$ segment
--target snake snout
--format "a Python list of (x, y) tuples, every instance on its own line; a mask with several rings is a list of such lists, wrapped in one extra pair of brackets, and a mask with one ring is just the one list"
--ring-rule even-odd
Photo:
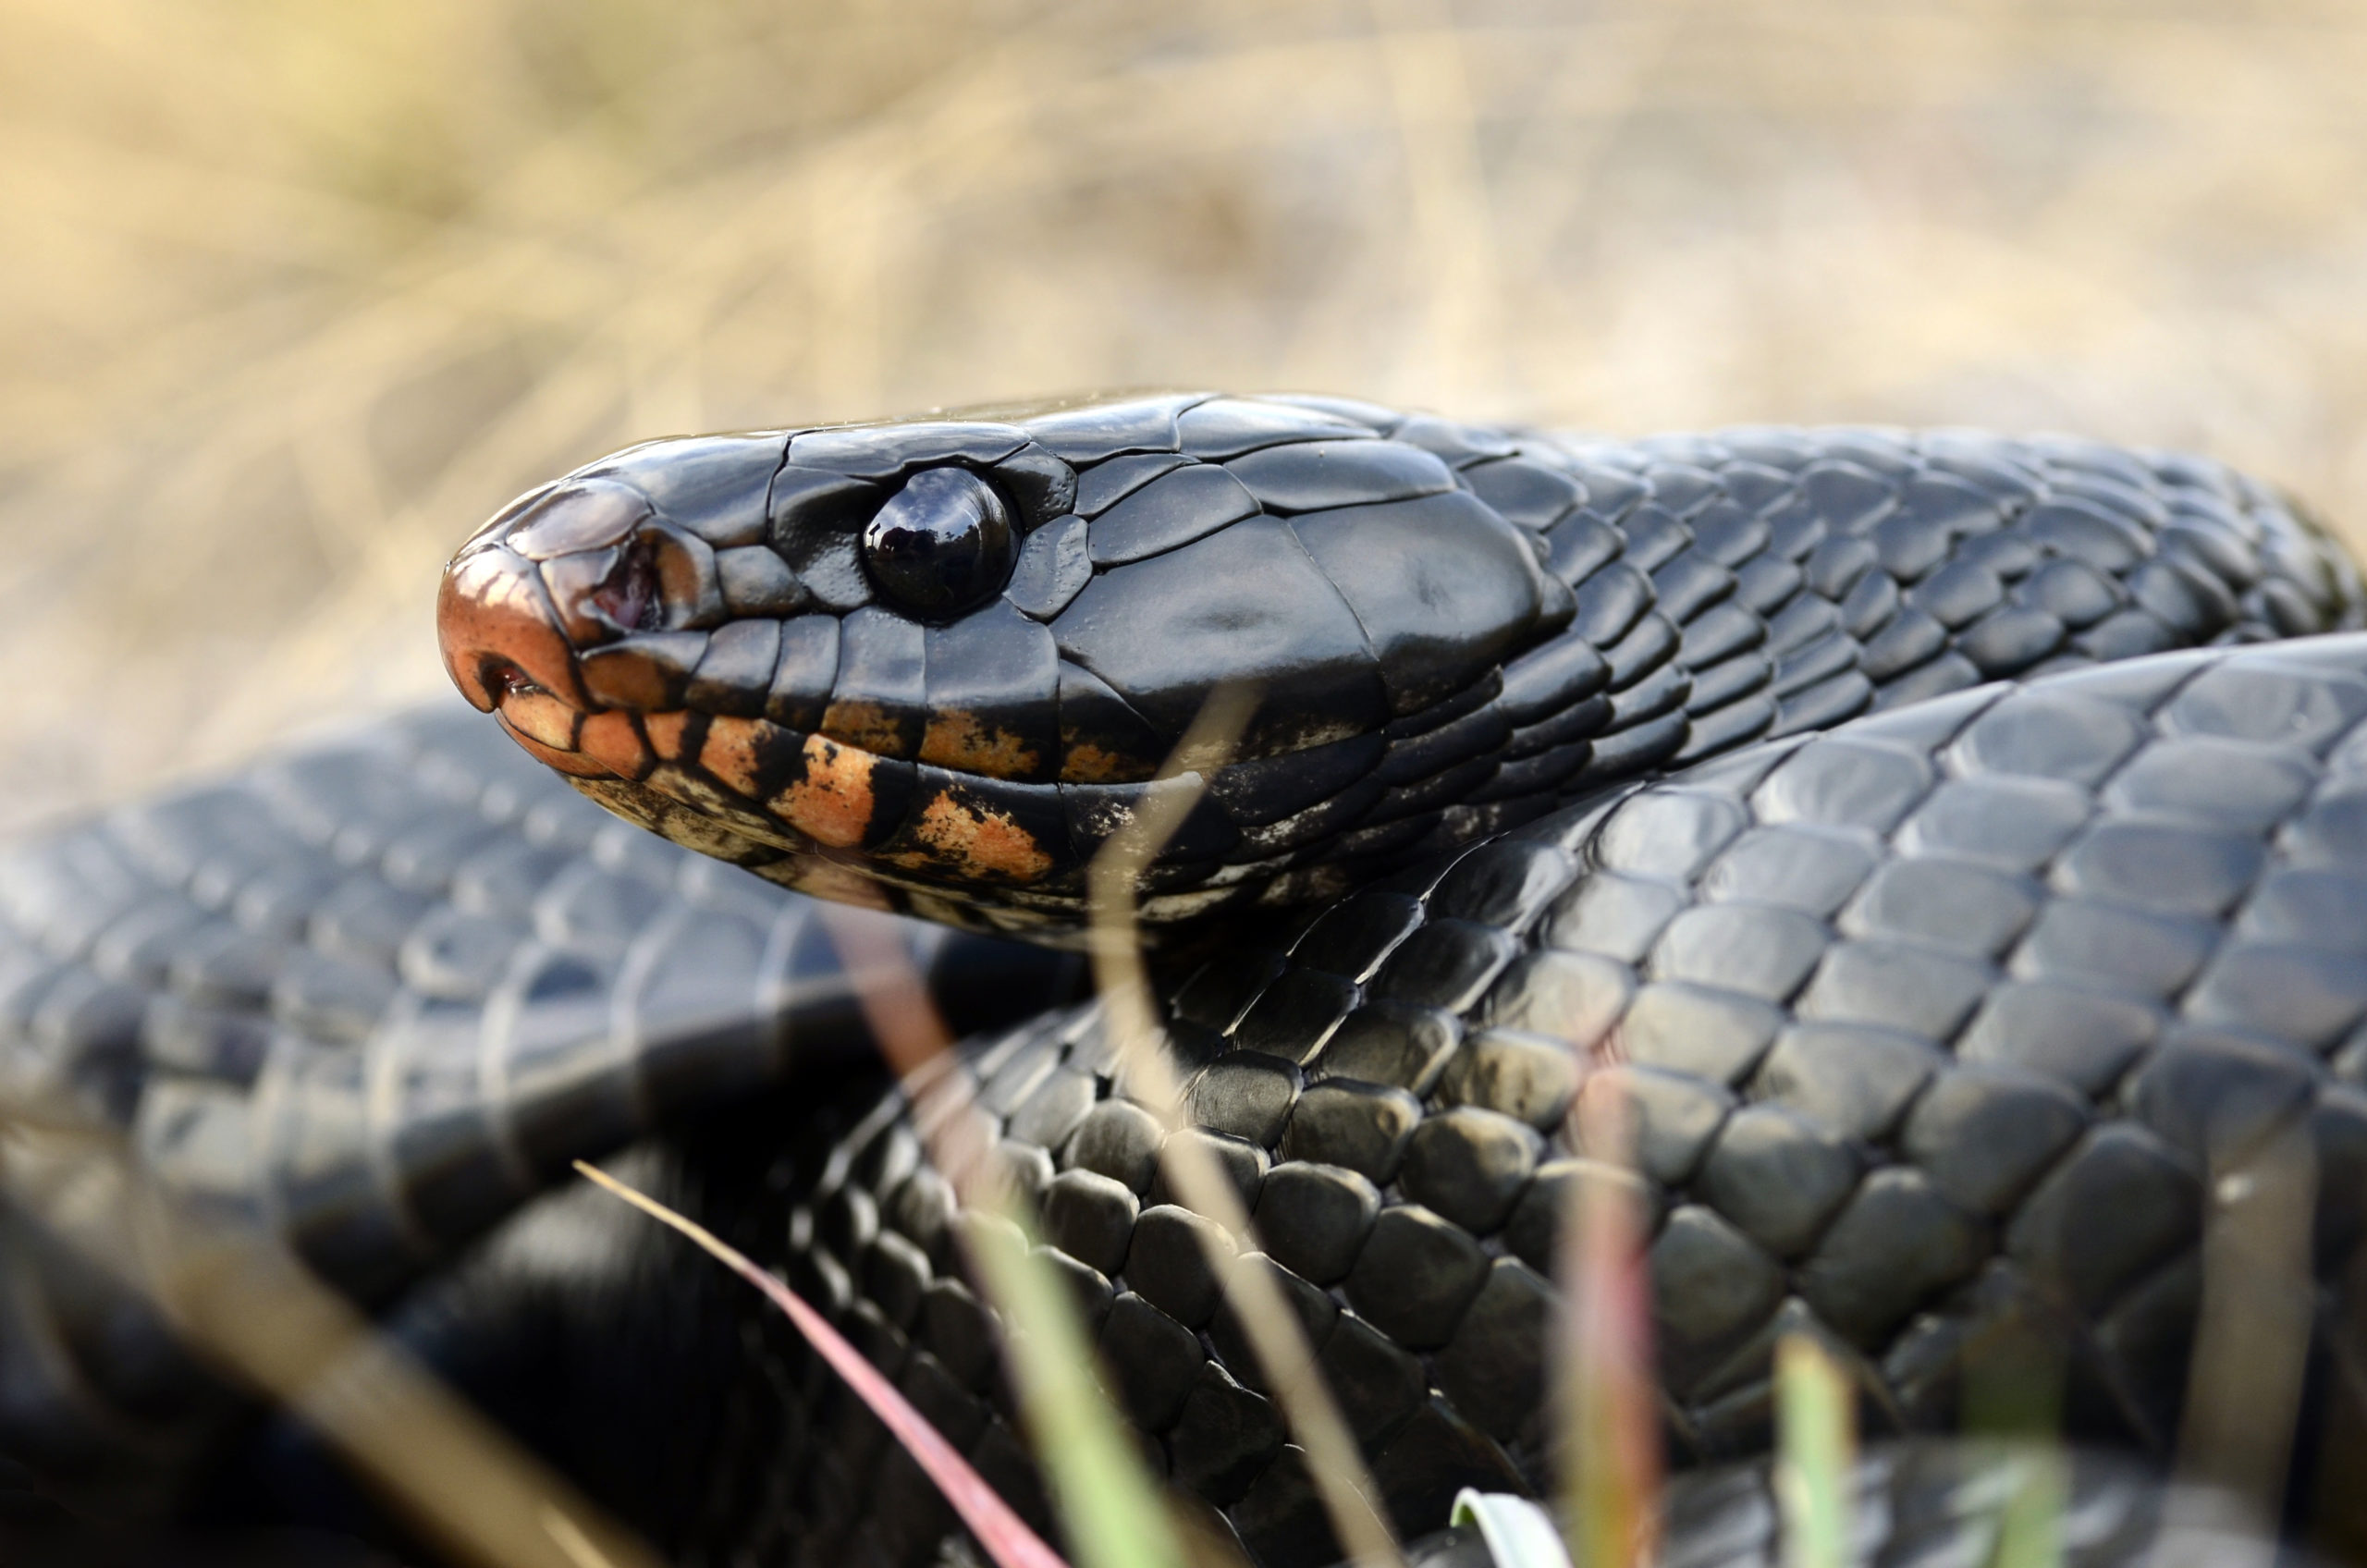
[(601, 716), (679, 705), (681, 686), (705, 649), (705, 632), (750, 608), (732, 566), (765, 532), (767, 491), (787, 438), (774, 435), (663, 441), (646, 444), (519, 499), (479, 531), (448, 567), (439, 603), (439, 633), (448, 670), (461, 692), (542, 761), (580, 776), (637, 772), (646, 766), (638, 740), (619, 745), (630, 727)]

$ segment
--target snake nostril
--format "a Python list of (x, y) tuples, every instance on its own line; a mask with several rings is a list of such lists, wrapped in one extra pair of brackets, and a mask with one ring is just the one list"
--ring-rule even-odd
[[(474, 668), (478, 685), (489, 700), (497, 722), (515, 737), (561, 753), (575, 751), (580, 735), (583, 715), (574, 706), (533, 679), (522, 668), (502, 655), (489, 653), (478, 657)], [(553, 759), (539, 750), (534, 753), (549, 763)]]
[(650, 523), (620, 544), (557, 557), (541, 562), (539, 570), (560, 626), (574, 646), (586, 651), (637, 633), (712, 627), (723, 617), (724, 604), (714, 552), (700, 540), (660, 523)]
[(659, 629), (663, 621), (663, 597), (654, 552), (645, 542), (639, 541), (620, 552), (615, 565), (586, 596), (590, 606), (603, 619), (619, 630), (627, 632)]

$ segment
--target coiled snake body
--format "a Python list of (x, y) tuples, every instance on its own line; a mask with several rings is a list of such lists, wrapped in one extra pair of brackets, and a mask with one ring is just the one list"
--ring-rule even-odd
[[(2287, 1326), (2253, 1363), (2289, 1523), (2334, 1517), (2367, 1410), (2367, 635), (2356, 570), (2283, 499), (2214, 463), (2072, 442), (1881, 430), (1744, 430), (1625, 444), (1546, 439), (1330, 399), (1149, 397), (963, 419), (651, 443), (521, 498), (454, 557), (440, 610), (448, 665), (465, 696), (567, 784), (672, 844), (606, 818), (465, 712), (429, 712), (20, 848), (0, 871), (10, 1082), (117, 1121), (169, 1184), (279, 1231), (312, 1265), (686, 1561), (926, 1562), (953, 1548), (935, 1494), (792, 1340), (668, 1244), (568, 1196), (530, 1202), (567, 1164), (644, 1138), (643, 1174), (791, 1276), (1024, 1509), (1045, 1513), (962, 1258), (966, 1217), (869, 1068), (849, 985), (803, 892), (926, 918), (907, 940), (970, 1044), (966, 1060), (1155, 1465), (1268, 1565), (1337, 1556), (1303, 1464), (1231, 1321), (1199, 1219), (1165, 1190), (1158, 1123), (1127, 1096), (1073, 955), (1090, 856), (1131, 815), (1211, 692), (1255, 692), (1238, 751), (1194, 760), (1207, 791), (1145, 879), (1143, 909), (1196, 1130), (1234, 1177), (1402, 1533), (1436, 1532), (1458, 1487), (1535, 1490), (1550, 1471), (1541, 1359), (1560, 1199), (1606, 1163), (1569, 1130), (1576, 1096), (1617, 1083), (1633, 1109), (1666, 1437), (1680, 1467), (1763, 1452), (1776, 1339), (1813, 1334), (1856, 1376), (1871, 1435), (1955, 1430), (2003, 1344), (2030, 1352), (2070, 1435), (2140, 1457), (2077, 1475), (2068, 1541), (2091, 1562), (2140, 1551), (2160, 1495), (2138, 1477), (2178, 1453), (2199, 1313)], [(91, 1508), (334, 1510), (326, 1473), (253, 1427), (43, 1243), (15, 1211), (0, 1360), (0, 1485)], [(1912, 1445), (1869, 1463), (1885, 1562), (1967, 1539), (1970, 1462)], [(1706, 1471), (1673, 1494), (1673, 1561), (1773, 1552), (1760, 1474)]]

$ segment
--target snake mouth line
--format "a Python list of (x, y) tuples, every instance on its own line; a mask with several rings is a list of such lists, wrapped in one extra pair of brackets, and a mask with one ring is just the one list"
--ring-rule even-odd
[(941, 778), (923, 782), (911, 766), (823, 734), (794, 730), (766, 720), (677, 710), (644, 715), (623, 710), (577, 711), (521, 678), (497, 679), (496, 722), (531, 754), (570, 778), (618, 780), (645, 788), (712, 818), (742, 836), (790, 852), (862, 864), (828, 851), (852, 851), (903, 870), (989, 884), (1024, 886), (1041, 881), (1073, 858), (1045, 823), (1029, 824), (981, 794), (985, 781)]

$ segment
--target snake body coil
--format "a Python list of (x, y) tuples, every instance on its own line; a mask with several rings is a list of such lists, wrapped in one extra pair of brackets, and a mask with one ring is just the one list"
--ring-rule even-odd
[[(2290, 1334), (2253, 1367), (2299, 1432), (2298, 1509), (2367, 1422), (2367, 604), (2348, 561), (2277, 497), (2214, 464), (2073, 443), (1879, 431), (1743, 431), (1625, 445), (1552, 441), (1334, 401), (1168, 397), (1016, 415), (651, 444), (522, 498), (455, 557), (441, 617), (460, 690), (583, 795), (761, 882), (610, 823), (462, 718), (426, 716), (23, 849), (1, 869), (11, 1082), (117, 1121), (177, 1188), (261, 1221), (688, 1559), (931, 1562), (951, 1524), (918, 1473), (752, 1302), (652, 1285), (694, 1271), (673, 1251), (546, 1200), (450, 1264), (573, 1158), (690, 1126), (644, 1157), (676, 1194), (822, 1304), (1001, 1488), (1043, 1512), (962, 1256), (965, 1218), (888, 1093), (847, 1060), (862, 1029), (803, 891), (931, 918), (910, 940), (974, 1040), (965, 1058), (1156, 1465), (1269, 1565), (1337, 1555), (1302, 1463), (1230, 1317), (1201, 1219), (1165, 1191), (1158, 1124), (1114, 1083), (1098, 1007), (1073, 1000), (1085, 870), (1216, 689), (1256, 693), (1240, 750), (1195, 760), (1208, 791), (1145, 883), (1194, 1121), (1253, 1207), (1261, 1258), (1295, 1303), (1401, 1531), (1436, 1531), (1458, 1487), (1532, 1490), (1549, 1479), (1541, 1359), (1561, 1200), (1590, 1178), (1632, 1183), (1648, 1215), (1662, 1409), (1674, 1457), (1694, 1465), (1764, 1449), (1775, 1340), (1814, 1334), (1856, 1374), (1871, 1432), (1954, 1431), (1998, 1357), (2034, 1357), (2072, 1435), (2165, 1462), (2179, 1447), (2198, 1316), (2229, 1310), (2224, 1250)], [(0, 1449), (48, 1493), (176, 1499), (218, 1475), (185, 1452), (239, 1418), (182, 1371), (32, 1243), (11, 1251)], [(624, 1347), (660, 1347), (696, 1372), (558, 1415), (536, 1400)], [(1770, 1550), (1715, 1480), (1679, 1488), (1674, 1552)], [(1900, 1460), (1895, 1541), (1956, 1518), (1938, 1461)], [(1633, 1167), (1570, 1132), (1575, 1100), (1607, 1091), (1634, 1109)], [(2131, 1507), (2072, 1545), (2099, 1562), (2129, 1552), (2146, 1488), (2108, 1475), (2092, 1494)], [(571, 1226), (603, 1237), (596, 1259), (535, 1240)], [(633, 1445), (659, 1421), (678, 1469)]]

